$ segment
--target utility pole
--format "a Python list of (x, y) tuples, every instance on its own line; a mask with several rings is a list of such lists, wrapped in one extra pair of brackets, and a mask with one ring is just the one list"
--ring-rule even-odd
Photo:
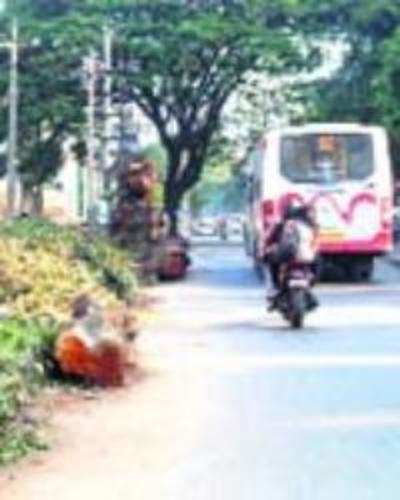
[(7, 171), (7, 208), (8, 216), (12, 217), (16, 215), (17, 200), (18, 192), (17, 158), (18, 136), (18, 100), (19, 96), (18, 89), (18, 61), (19, 57), (18, 36), (18, 25), (15, 19), (12, 24), (12, 39), (8, 46), (10, 50), (10, 67), (9, 90), (9, 127), (8, 148)]
[(96, 215), (97, 187), (98, 181), (97, 177), (96, 154), (96, 121), (95, 117), (96, 105), (97, 62), (96, 53), (92, 50), (86, 61), (87, 85), (87, 214), (90, 225), (94, 226)]
[(103, 133), (102, 168), (101, 177), (101, 191), (103, 192), (105, 188), (105, 184), (104, 182), (110, 167), (110, 142), (112, 134), (112, 128), (111, 117), (113, 113), (112, 106), (112, 75), (113, 61), (112, 57), (113, 33), (111, 29), (106, 25), (103, 31), (103, 51), (104, 65), (103, 69), (104, 73), (103, 86), (103, 118), (104, 122)]

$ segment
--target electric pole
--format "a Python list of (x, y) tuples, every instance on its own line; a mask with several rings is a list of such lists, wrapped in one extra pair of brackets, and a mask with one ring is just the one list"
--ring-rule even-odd
[(9, 44), (10, 54), (10, 67), (9, 90), (9, 128), (8, 147), (7, 170), (7, 208), (8, 216), (12, 217), (16, 215), (18, 188), (17, 159), (18, 137), (18, 100), (19, 96), (18, 89), (18, 61), (19, 57), (18, 36), (18, 25), (15, 19), (12, 25), (12, 39)]
[(97, 177), (96, 154), (96, 121), (95, 117), (96, 105), (97, 62), (95, 51), (92, 51), (86, 61), (87, 85), (87, 171), (87, 214), (90, 225), (94, 225), (96, 216), (97, 187), (98, 181)]
[(112, 55), (113, 33), (109, 26), (105, 26), (103, 33), (103, 55), (104, 61), (103, 98), (103, 118), (104, 122), (103, 133), (102, 169), (101, 176), (101, 191), (103, 192), (105, 188), (104, 182), (110, 167), (110, 142), (112, 134), (112, 127), (111, 118), (113, 114), (112, 105), (112, 72), (113, 64)]

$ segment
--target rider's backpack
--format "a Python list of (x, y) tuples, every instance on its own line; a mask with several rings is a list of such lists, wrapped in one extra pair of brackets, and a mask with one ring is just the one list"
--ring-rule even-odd
[(293, 220), (286, 223), (283, 229), (281, 237), (278, 246), (278, 261), (287, 263), (289, 262), (308, 263), (312, 263), (316, 257), (316, 241), (315, 232), (312, 227), (301, 221), (297, 220)]
[(300, 235), (294, 223), (288, 221), (285, 225), (278, 243), (277, 252), (277, 259), (279, 262), (286, 263), (295, 260), (300, 242)]
[(297, 253), (295, 258), (296, 262), (305, 263), (310, 263), (314, 262), (317, 256), (317, 237), (315, 229), (311, 227), (307, 224), (300, 221), (296, 221), (296, 229), (298, 236), (298, 242)]

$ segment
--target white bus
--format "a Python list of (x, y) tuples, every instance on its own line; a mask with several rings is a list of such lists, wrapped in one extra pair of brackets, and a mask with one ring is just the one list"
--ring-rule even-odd
[(387, 135), (384, 129), (353, 124), (316, 124), (281, 129), (265, 134), (249, 158), (249, 194), (246, 230), (247, 250), (259, 264), (264, 258), (266, 237), (281, 216), (286, 205), (294, 201), (309, 204), (314, 208), (320, 229), (320, 247), (323, 261), (341, 266), (356, 280), (369, 279), (373, 272), (374, 258), (392, 250), (393, 240), (393, 184)]

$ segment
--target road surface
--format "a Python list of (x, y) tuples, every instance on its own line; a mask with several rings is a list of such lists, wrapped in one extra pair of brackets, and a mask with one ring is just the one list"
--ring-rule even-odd
[(14, 481), (0, 480), (0, 499), (5, 500), (68, 500), (72, 499), (127, 500), (398, 500), (400, 493), (400, 269), (386, 262), (379, 262), (375, 283), (363, 285), (325, 284), (319, 288), (322, 308), (308, 319), (304, 332), (291, 332), (278, 315), (266, 315), (264, 303), (265, 292), (239, 247), (200, 247), (195, 254), (193, 271), (188, 282), (162, 287), (159, 293), (164, 297), (162, 322), (141, 337), (139, 348), (148, 375), (142, 383), (127, 391), (106, 396), (104, 400), (56, 417), (56, 423), (64, 429), (53, 451), (16, 471)]

